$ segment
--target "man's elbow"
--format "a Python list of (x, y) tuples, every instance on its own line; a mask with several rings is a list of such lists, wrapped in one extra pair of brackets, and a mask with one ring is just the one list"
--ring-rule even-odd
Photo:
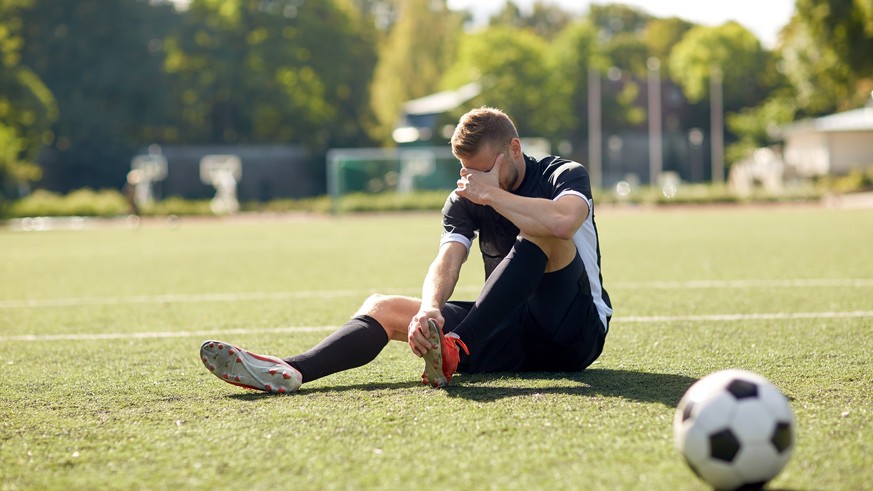
[(551, 228), (551, 235), (556, 238), (563, 240), (568, 240), (572, 239), (579, 227), (579, 224), (574, 220), (567, 218), (560, 218), (554, 221)]
[(588, 215), (588, 208), (587, 203), (580, 198), (575, 196), (567, 196), (558, 201), (558, 208), (554, 210), (553, 219), (549, 221), (550, 227), (550, 232), (553, 237), (563, 240), (571, 240), (583, 223)]

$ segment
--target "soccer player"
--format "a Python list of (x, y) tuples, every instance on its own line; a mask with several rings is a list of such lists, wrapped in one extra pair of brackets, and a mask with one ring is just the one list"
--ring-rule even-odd
[[(455, 372), (581, 371), (601, 354), (613, 310), (602, 283), (599, 241), (588, 173), (581, 164), (551, 155), (538, 161), (524, 154), (516, 129), (509, 117), (500, 110), (485, 107), (472, 110), (460, 118), (451, 140), (453, 153), (461, 163), (460, 176), (442, 211), (443, 232), (438, 252), (423, 282), (421, 298), (375, 294), (367, 298), (351, 320), (307, 352), (282, 359), (248, 352), (226, 342), (205, 341), (201, 348), (201, 360), (212, 373), (231, 384), (277, 393), (295, 392), (303, 383), (371, 362), (390, 340), (407, 342), (414, 354), (425, 359), (423, 383), (436, 387), (446, 386)], [(486, 281), (477, 301), (449, 301), (476, 234), (484, 261)]]

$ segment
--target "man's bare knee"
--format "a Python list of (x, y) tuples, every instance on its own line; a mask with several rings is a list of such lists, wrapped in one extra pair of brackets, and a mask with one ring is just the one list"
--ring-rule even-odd
[(363, 315), (368, 315), (373, 317), (376, 312), (380, 307), (380, 303), (384, 302), (387, 297), (386, 295), (378, 294), (372, 294), (366, 298), (355, 314), (356, 316)]
[(521, 238), (535, 244), (541, 249), (548, 259), (546, 272), (556, 271), (561, 269), (571, 262), (577, 251), (575, 244), (572, 240), (555, 238), (556, 237), (528, 236), (522, 234)]
[(356, 313), (355, 316), (366, 315), (373, 318), (381, 324), (390, 338), (397, 340), (404, 340), (409, 322), (420, 307), (420, 301), (409, 297), (378, 294), (373, 294), (366, 298)]

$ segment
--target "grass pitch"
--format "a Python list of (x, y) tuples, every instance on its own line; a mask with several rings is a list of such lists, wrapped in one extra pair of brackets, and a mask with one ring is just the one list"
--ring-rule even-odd
[[(873, 479), (873, 212), (799, 208), (650, 211), (605, 209), (598, 212), (605, 282), (617, 309), (603, 356), (583, 374), (458, 375), (447, 390), (432, 390), (420, 385), (421, 362), (401, 343), (391, 343), (371, 365), (316, 381), (293, 396), (273, 396), (244, 391), (219, 381), (201, 366), (197, 353), (201, 340), (217, 337), (255, 351), (283, 356), (307, 349), (344, 322), (369, 292), (416, 294), (440, 238), (437, 214), (282, 220), (184, 221), (176, 228), (159, 221), (136, 229), (117, 227), (35, 233), (0, 232), (0, 489), (199, 489), (283, 487), (293, 489), (705, 489), (672, 446), (672, 417), (676, 402), (696, 379), (717, 370), (736, 366), (757, 372), (772, 380), (793, 402), (798, 440), (792, 460), (771, 487), (795, 489), (865, 489)], [(475, 298), (482, 281), (482, 265), (473, 253), (454, 297)]]

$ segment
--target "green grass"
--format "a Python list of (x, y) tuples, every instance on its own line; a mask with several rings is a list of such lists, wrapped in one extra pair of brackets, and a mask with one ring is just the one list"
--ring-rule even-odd
[[(270, 487), (294, 489), (704, 489), (672, 446), (672, 417), (676, 402), (695, 379), (727, 367), (746, 368), (768, 377), (790, 397), (797, 419), (798, 443), (791, 461), (771, 486), (794, 489), (865, 489), (873, 479), (873, 316), (873, 212), (803, 208), (680, 209), (665, 211), (606, 209), (599, 211), (604, 276), (617, 312), (601, 359), (583, 374), (459, 375), (447, 390), (430, 390), (419, 383), (421, 364), (402, 343), (391, 343), (371, 365), (306, 384), (299, 394), (281, 397), (246, 392), (222, 383), (202, 367), (196, 352), (202, 340), (214, 336), (254, 350), (283, 356), (309, 348), (350, 315), (369, 291), (415, 294), (439, 240), (439, 217), (432, 213), (303, 220), (188, 220), (176, 228), (155, 220), (138, 229), (103, 227), (79, 231), (0, 233), (0, 489), (252, 489)], [(455, 296), (473, 298), (481, 284), (482, 264), (472, 255)], [(770, 317), (721, 320), (715, 315), (766, 314)], [(247, 294), (247, 299), (207, 294)]]

